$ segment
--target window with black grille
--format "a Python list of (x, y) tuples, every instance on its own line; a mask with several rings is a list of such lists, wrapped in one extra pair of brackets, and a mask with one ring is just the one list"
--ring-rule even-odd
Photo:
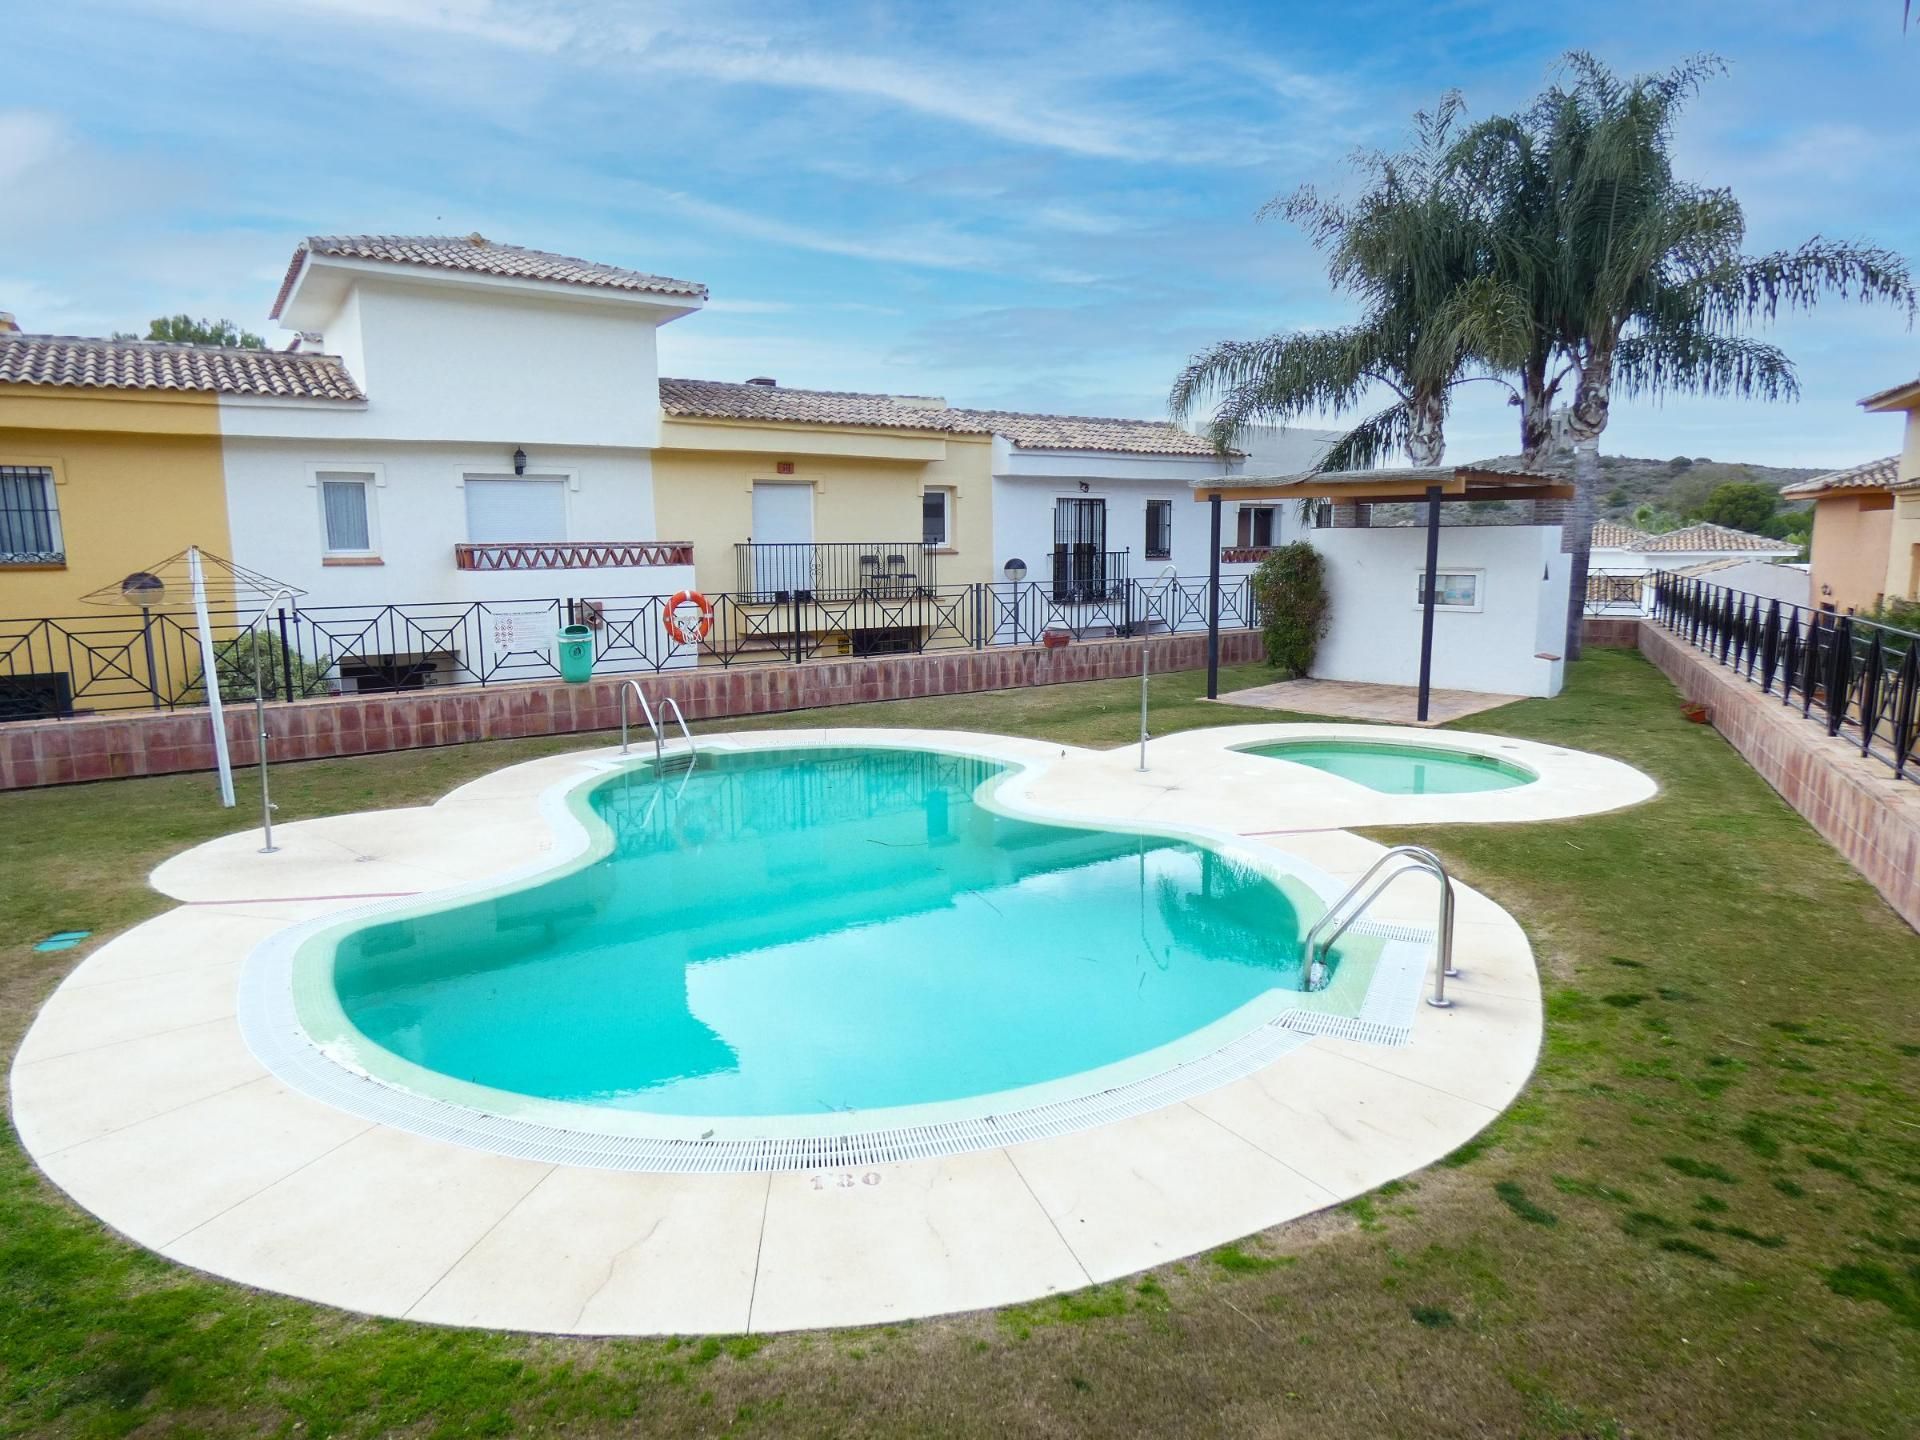
[(1148, 500), (1146, 508), (1145, 552), (1148, 559), (1168, 559), (1171, 553), (1171, 531), (1173, 504), (1168, 500)]
[(1053, 551), (1053, 590), (1056, 603), (1082, 602), (1100, 599), (1106, 593), (1109, 558), (1106, 551), (1106, 505), (1104, 499), (1061, 498), (1055, 501)]
[(0, 565), (64, 564), (65, 558), (52, 470), (42, 466), (0, 465)]

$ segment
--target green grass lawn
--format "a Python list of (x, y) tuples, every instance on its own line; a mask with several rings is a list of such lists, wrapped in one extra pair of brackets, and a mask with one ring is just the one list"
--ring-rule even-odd
[[(1662, 796), (1628, 812), (1569, 822), (1385, 832), (1431, 845), (1527, 926), (1546, 981), (1548, 1021), (1542, 1065), (1509, 1113), (1447, 1161), (1343, 1207), (1129, 1281), (1013, 1310), (871, 1330), (724, 1341), (578, 1341), (454, 1331), (357, 1318), (211, 1281), (150, 1256), (101, 1228), (41, 1180), (10, 1133), (0, 1145), (0, 1434), (318, 1436), (529, 1434), (1428, 1436), (1914, 1435), (1920, 1400), (1920, 940), (1711, 730), (1682, 721), (1675, 692), (1636, 654), (1600, 650), (1573, 668), (1568, 693), (1475, 717), (1467, 726), (1614, 754), (1659, 778)], [(32, 941), (67, 927), (108, 935), (165, 906), (142, 879), (159, 858), (253, 818), (217, 809), (208, 776), (187, 776), (0, 795), (0, 1041), (10, 1056), (35, 1007), (81, 953), (33, 954)], [(1119, 681), (772, 717), (758, 725), (905, 724), (998, 730), (1086, 744), (1125, 744), (1137, 724), (1135, 684)], [(284, 766), (274, 784), (283, 819), (427, 801), (457, 782), (513, 761), (582, 744), (572, 737)], [(1155, 730), (1279, 717), (1204, 704), (1197, 672), (1157, 679)], [(1226, 688), (1272, 678), (1253, 667), (1228, 673)]]

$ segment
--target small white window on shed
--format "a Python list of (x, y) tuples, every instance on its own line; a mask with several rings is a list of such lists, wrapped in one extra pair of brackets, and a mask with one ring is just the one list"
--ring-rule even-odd
[(564, 542), (567, 538), (565, 480), (558, 478), (466, 476), (467, 541), (479, 544)]
[[(1440, 610), (1479, 611), (1483, 609), (1482, 594), (1483, 571), (1443, 571), (1436, 571), (1434, 587), (1435, 608)], [(1416, 608), (1424, 608), (1425, 590), (1425, 574), (1423, 569), (1416, 573)]]

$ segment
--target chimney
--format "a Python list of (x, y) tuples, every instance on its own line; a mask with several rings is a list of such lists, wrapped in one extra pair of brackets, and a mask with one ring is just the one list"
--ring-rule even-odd
[(773, 377), (758, 376), (749, 378), (745, 384), (772, 388), (776, 388), (776, 381)]
[(12, 312), (0, 311), (0, 334), (21, 332), (21, 328), (18, 324)]

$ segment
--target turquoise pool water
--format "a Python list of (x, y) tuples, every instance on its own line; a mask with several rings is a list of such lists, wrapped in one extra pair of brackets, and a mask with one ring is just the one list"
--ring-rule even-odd
[(1522, 767), (1488, 756), (1423, 746), (1361, 741), (1328, 740), (1283, 742), (1247, 747), (1247, 752), (1309, 766), (1384, 793), (1409, 795), (1482, 792), (1508, 789), (1533, 782), (1538, 777)]
[(366, 925), (330, 941), (330, 986), (354, 1038), (441, 1076), (518, 1095), (681, 1116), (799, 1115), (936, 1103), (1036, 1085), (1116, 1063), (1189, 1035), (1275, 989), (1300, 990), (1299, 910), (1320, 905), (1303, 885), (1275, 883), (1223, 854), (1171, 839), (1025, 822), (994, 813), (976, 795), (1002, 768), (988, 761), (913, 750), (798, 749), (705, 755), (685, 782), (638, 769), (597, 784), (581, 803), (611, 831), (611, 853), (523, 889), (432, 913)]

